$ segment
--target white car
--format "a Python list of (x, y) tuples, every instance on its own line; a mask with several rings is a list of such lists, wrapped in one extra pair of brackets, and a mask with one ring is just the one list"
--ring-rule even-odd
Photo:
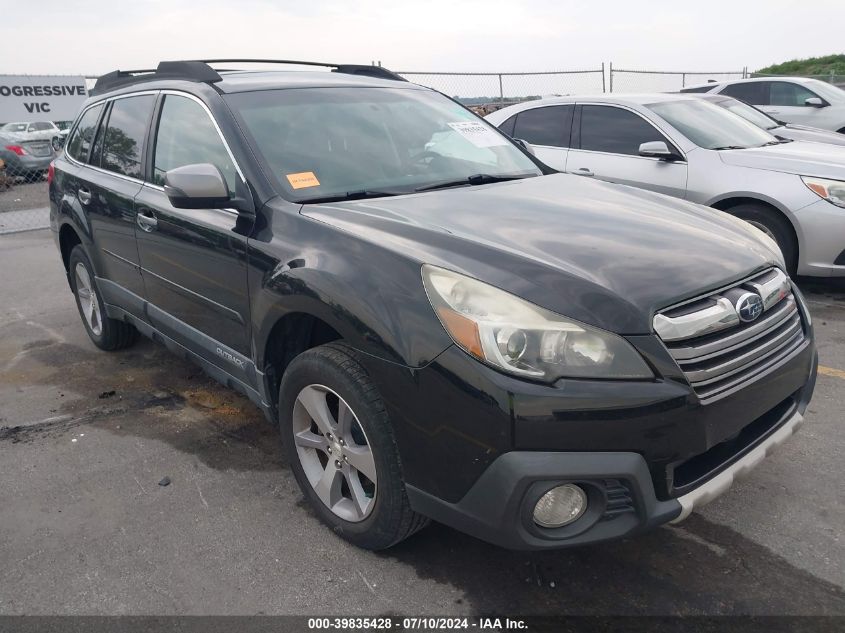
[(529, 144), (538, 158), (554, 169), (583, 177), (590, 177), (651, 190), (710, 206), (748, 221), (777, 242), (789, 272), (815, 276), (845, 276), (845, 147), (800, 141), (784, 142), (735, 114), (692, 95), (666, 94), (633, 95), (606, 94), (594, 96), (574, 96), (528, 101), (493, 112), (485, 118), (510, 136)]
[(716, 93), (726, 95), (755, 106), (780, 121), (845, 133), (845, 91), (831, 84), (814, 79), (795, 77), (785, 77), (771, 78), (766, 77), (724, 82), (715, 82), (681, 89), (681, 93)]
[(68, 130), (63, 130), (50, 121), (37, 121), (35, 122), (16, 122), (8, 123), (0, 127), (0, 133), (25, 141), (50, 140), (56, 139), (63, 140), (68, 135)]

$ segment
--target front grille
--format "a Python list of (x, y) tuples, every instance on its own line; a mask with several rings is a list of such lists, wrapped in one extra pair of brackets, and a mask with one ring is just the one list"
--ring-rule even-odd
[[(787, 276), (778, 269), (772, 269), (734, 286), (663, 311), (654, 318), (655, 329), (701, 400), (713, 398), (746, 383), (776, 364), (803, 344), (805, 336), (801, 316)], [(748, 295), (763, 309), (759, 316), (748, 321), (749, 313), (740, 309), (747, 301)]]

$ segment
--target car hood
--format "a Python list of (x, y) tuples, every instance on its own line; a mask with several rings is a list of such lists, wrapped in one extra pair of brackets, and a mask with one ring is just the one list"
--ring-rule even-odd
[(719, 152), (721, 160), (726, 164), (794, 174), (845, 180), (845, 147), (798, 141), (765, 147), (736, 150), (724, 150)]
[(773, 134), (799, 141), (804, 141), (826, 143), (836, 145), (845, 146), (845, 134), (844, 134), (807, 126), (788, 124), (769, 131)]
[(560, 174), (515, 181), (370, 200), (303, 206), (301, 213), (357, 235), (381, 247), (393, 248), (416, 260), (454, 269), (478, 278), (556, 312), (623, 334), (650, 333), (652, 313), (657, 309), (719, 287), (779, 262), (772, 242), (747, 223), (712, 209), (647, 191)]

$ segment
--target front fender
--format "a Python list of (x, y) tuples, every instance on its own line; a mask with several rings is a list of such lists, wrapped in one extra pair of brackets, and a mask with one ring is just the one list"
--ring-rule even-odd
[(306, 314), (322, 320), (338, 332), (348, 344), (364, 353), (408, 367), (423, 367), (452, 344), (430, 305), (423, 287), (419, 262), (377, 245), (363, 241), (328, 225), (277, 209), (272, 216), (272, 230), (266, 229), (250, 240), (249, 275), (255, 355), (258, 368), (265, 365), (265, 345), (275, 325), (285, 316), (296, 313)]

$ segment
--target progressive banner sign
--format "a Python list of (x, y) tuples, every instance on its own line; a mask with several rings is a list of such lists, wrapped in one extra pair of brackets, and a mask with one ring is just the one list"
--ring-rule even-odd
[(87, 96), (85, 78), (81, 76), (44, 76), (22, 75), (0, 75), (0, 123), (43, 121), (67, 121), (74, 120)]

